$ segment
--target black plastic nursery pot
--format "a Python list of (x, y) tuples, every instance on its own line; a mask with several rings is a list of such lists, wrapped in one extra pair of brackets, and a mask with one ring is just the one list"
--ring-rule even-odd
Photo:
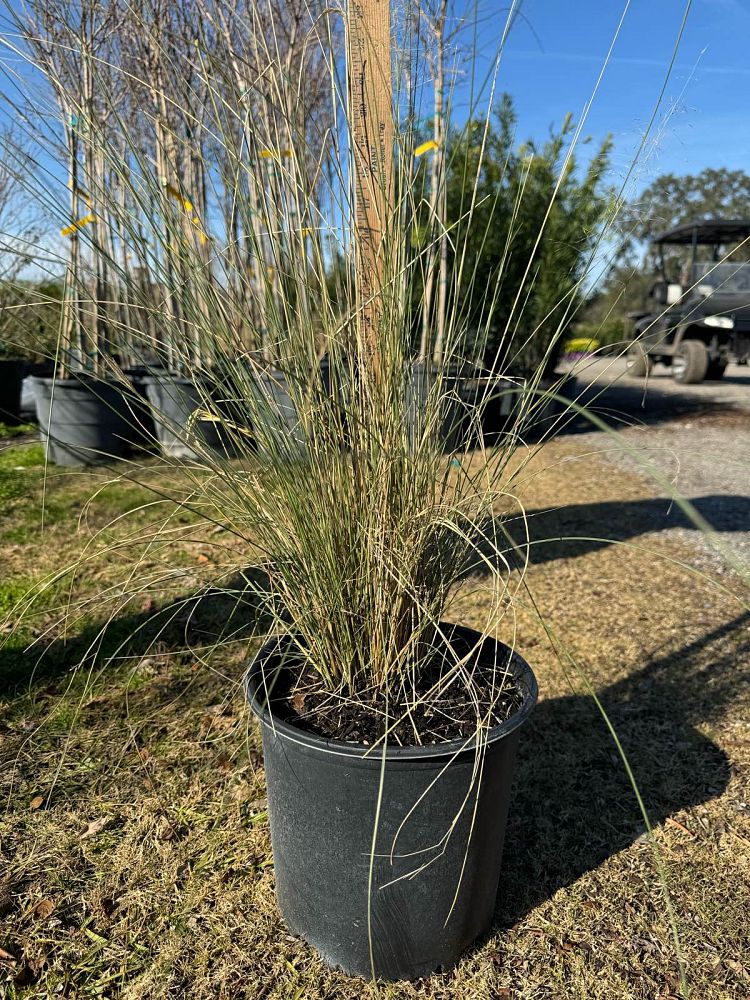
[[(280, 910), (290, 930), (310, 942), (328, 964), (349, 974), (391, 980), (420, 978), (453, 967), (466, 947), (490, 928), (500, 885), (501, 858), (519, 732), (536, 702), (537, 686), (532, 670), (519, 655), (495, 640), (484, 638), (479, 655), (510, 671), (524, 697), (519, 710), (507, 720), (484, 734), (480, 750), (474, 741), (458, 740), (434, 745), (381, 748), (323, 738), (277, 717), (267, 703), (274, 676), (280, 676), (288, 636), (263, 648), (248, 672), (246, 686), (250, 706), (261, 723), (277, 893)], [(481, 639), (473, 630), (453, 627), (473, 644)]]
[(21, 406), (21, 390), (25, 367), (24, 361), (17, 359), (0, 359), (0, 421), (13, 424), (20, 422)]
[[(233, 405), (247, 414), (247, 407), (242, 400), (243, 393), (252, 393), (252, 427), (255, 445), (259, 453), (293, 460), (305, 458), (308, 453), (309, 433), (320, 431), (325, 424), (325, 435), (330, 442), (338, 432), (342, 448), (349, 442), (349, 429), (345, 401), (347, 394), (353, 391), (351, 368), (346, 360), (339, 359), (333, 364), (329, 357), (325, 357), (310, 370), (290, 373), (276, 368), (262, 368), (259, 363), (244, 365), (239, 378), (230, 374), (226, 377), (227, 392), (230, 412)], [(317, 417), (306, 430), (297, 402), (304, 397), (311, 410), (317, 408)]]
[(36, 393), (36, 378), (50, 378), (54, 377), (55, 367), (54, 362), (50, 361), (43, 362), (26, 362), (24, 366), (24, 375), (21, 385), (20, 414), (23, 421), (37, 421)]
[(481, 374), (477, 380), (477, 391), (483, 401), (481, 413), (482, 438), (486, 444), (495, 444), (512, 429), (523, 400), (525, 380), (492, 374)]
[(279, 369), (259, 370), (254, 369), (249, 372), (247, 384), (254, 397), (253, 414), (253, 424), (257, 446), (260, 452), (284, 454), (290, 451), (302, 454), (305, 450), (305, 439), (297, 407), (291, 394), (287, 375)]
[(22, 420), (36, 420), (37, 416), (36, 407), (36, 399), (35, 376), (28, 375), (23, 378), (21, 385), (19, 412)]
[(151, 371), (144, 366), (130, 366), (122, 369), (122, 373), (132, 391), (129, 395), (129, 403), (132, 414), (130, 436), (132, 447), (139, 449), (146, 449), (153, 448), (158, 439), (156, 433), (156, 429), (151, 407), (148, 401), (147, 388), (145, 382)]
[(201, 419), (196, 415), (206, 409), (205, 394), (196, 382), (187, 378), (165, 372), (146, 376), (141, 379), (151, 407), (157, 440), (163, 453), (167, 456), (190, 460), (199, 459), (206, 450), (229, 457), (234, 451), (228, 436), (216, 421)]
[[(576, 378), (573, 374), (564, 376), (546, 376), (540, 380), (536, 393), (530, 393), (525, 404), (529, 407), (524, 435), (531, 442), (550, 438), (566, 427), (575, 418), (575, 410), (568, 410), (568, 400), (574, 400), (576, 395)], [(550, 392), (555, 395), (545, 396), (544, 392)]]
[(447, 369), (440, 372), (432, 365), (422, 362), (414, 362), (411, 366), (411, 377), (407, 416), (411, 438), (422, 436), (425, 430), (424, 422), (427, 412), (427, 400), (438, 377), (441, 381), (442, 398), (439, 425), (434, 431), (443, 450), (448, 452), (468, 450), (476, 445), (479, 436), (476, 410), (484, 405), (479, 385), (471, 368)]
[(36, 405), (41, 438), (45, 445), (49, 459), (56, 464), (64, 466), (99, 464), (124, 457), (130, 450), (132, 414), (122, 387), (117, 384), (82, 375), (70, 379), (34, 378)]

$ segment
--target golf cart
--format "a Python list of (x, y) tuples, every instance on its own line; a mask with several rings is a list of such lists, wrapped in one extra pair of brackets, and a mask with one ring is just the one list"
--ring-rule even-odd
[[(651, 309), (628, 315), (634, 322), (632, 341), (626, 358), (629, 375), (646, 376), (657, 361), (670, 366), (675, 381), (686, 384), (721, 378), (728, 363), (747, 364), (750, 356), (750, 262), (726, 259), (732, 248), (750, 236), (750, 221), (715, 219), (683, 224), (654, 238), (651, 245), (657, 248), (659, 277), (650, 290)], [(691, 247), (690, 259), (684, 264), (678, 280), (668, 276), (664, 258), (664, 246)], [(710, 252), (698, 248), (711, 248)]]

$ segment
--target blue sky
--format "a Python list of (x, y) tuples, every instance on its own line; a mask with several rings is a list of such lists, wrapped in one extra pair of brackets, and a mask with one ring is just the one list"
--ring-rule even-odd
[[(627, 9), (612, 57), (587, 118), (584, 133), (597, 141), (612, 133), (614, 140), (611, 182), (617, 186), (626, 177), (661, 90), (686, 7), (685, 0), (600, 0), (524, 0), (503, 53), (497, 87), (512, 94), (519, 117), (518, 140), (543, 139), (552, 125), (559, 125), (569, 111), (578, 119), (589, 99), (623, 12)], [(750, 0), (693, 0), (672, 74), (669, 79), (652, 132), (624, 193), (631, 198), (661, 173), (695, 173), (708, 166), (750, 169)], [(497, 49), (510, 0), (453, 0), (458, 15), (477, 2), (482, 12), (476, 73), (486, 72)], [(455, 85), (456, 119), (465, 116), (468, 89), (466, 64)], [(0, 120), (14, 117), (0, 102)], [(5, 50), (1, 59), (15, 65), (15, 59)]]
[[(585, 133), (598, 141), (611, 132), (614, 138), (613, 183), (626, 174), (660, 92), (686, 6), (684, 0), (624, 0), (521, 0), (520, 13), (510, 34), (501, 63), (498, 88), (512, 93), (519, 116), (518, 139), (543, 139), (552, 124), (559, 125), (569, 111), (578, 119), (590, 95), (623, 12), (628, 7), (614, 52), (586, 122)], [(678, 54), (652, 133), (629, 184), (631, 195), (663, 172), (694, 173), (708, 166), (750, 169), (750, 0), (693, 0)], [(453, 0), (458, 15), (477, 3), (482, 13), (476, 75), (486, 71), (495, 54), (511, 0)], [(466, 66), (458, 78), (455, 99), (457, 118), (464, 116), (468, 90)], [(0, 120), (7, 118), (8, 109), (0, 104)], [(2, 60), (15, 61), (5, 50)]]
[[(666, 88), (655, 126), (628, 188), (636, 192), (661, 173), (695, 173), (708, 166), (750, 169), (750, 0), (693, 0), (673, 71)], [(519, 116), (519, 138), (542, 138), (552, 123), (559, 124), (568, 111), (579, 117), (589, 97), (625, 6), (625, 0), (525, 0), (512, 31), (501, 63), (498, 87), (512, 93)], [(598, 94), (587, 118), (586, 133), (597, 140), (612, 132), (614, 139), (613, 182), (624, 176), (641, 140), (662, 86), (686, 7), (684, 0), (632, 0)], [(501, 26), (500, 17), (484, 22), (482, 39), (487, 57), (494, 55)], [(459, 82), (455, 100), (460, 103), (463, 87)]]

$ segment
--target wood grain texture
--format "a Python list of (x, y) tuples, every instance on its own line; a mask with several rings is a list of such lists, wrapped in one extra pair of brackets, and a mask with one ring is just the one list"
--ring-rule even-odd
[(382, 293), (385, 271), (383, 239), (389, 221), (393, 191), (393, 132), (390, 0), (352, 0), (348, 7), (347, 42), (350, 118), (354, 175), (356, 278), (358, 302), (364, 338), (372, 351), (376, 354), (378, 325), (382, 312)]

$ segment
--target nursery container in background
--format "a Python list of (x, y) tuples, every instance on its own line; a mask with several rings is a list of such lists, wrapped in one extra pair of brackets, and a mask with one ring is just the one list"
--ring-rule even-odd
[(426, 362), (415, 362), (411, 364), (410, 396), (408, 402), (408, 419), (411, 438), (424, 434), (428, 397), (439, 378), (442, 397), (440, 407), (439, 424), (436, 431), (440, 443), (445, 451), (463, 451), (475, 446), (478, 437), (477, 406), (482, 404), (475, 376), (475, 371), (472, 366), (438, 369)]
[(157, 440), (156, 429), (152, 411), (148, 399), (146, 380), (154, 371), (144, 366), (131, 366), (122, 369), (122, 375), (133, 392), (129, 394), (129, 401), (131, 413), (131, 421), (130, 438), (132, 446), (137, 449), (153, 448)]
[(53, 361), (45, 361), (43, 362), (26, 362), (24, 366), (24, 375), (21, 385), (21, 392), (20, 409), (21, 419), (27, 421), (37, 421), (36, 388), (35, 382), (36, 378), (52, 378), (56, 369)]
[(130, 449), (132, 413), (121, 385), (82, 374), (68, 379), (60, 379), (33, 377), (40, 434), (50, 460), (58, 465), (69, 466), (97, 464), (124, 457)]
[(0, 359), (0, 422), (13, 423), (20, 423), (21, 411), (21, 389), (24, 372), (25, 364), (21, 359)]
[(247, 388), (253, 395), (252, 411), (256, 442), (259, 451), (263, 452), (283, 455), (289, 451), (303, 453), (305, 449), (305, 440), (298, 410), (290, 390), (290, 382), (288, 377), (283, 371), (276, 369), (263, 370), (255, 367), (247, 371)]
[(482, 437), (485, 443), (490, 445), (498, 443), (504, 434), (512, 428), (522, 402), (525, 384), (523, 379), (479, 372), (476, 391), (480, 400)]
[(219, 422), (200, 418), (199, 414), (205, 411), (208, 391), (193, 380), (174, 374), (164, 372), (147, 375), (141, 379), (152, 411), (156, 437), (163, 453), (167, 456), (186, 459), (199, 459), (206, 449), (220, 455), (230, 456), (234, 451), (231, 435), (224, 431)]
[(21, 384), (20, 403), (20, 415), (22, 420), (36, 420), (37, 416), (36, 407), (35, 375), (26, 375), (23, 379)]
[[(568, 413), (568, 401), (574, 400), (576, 392), (576, 379), (573, 374), (547, 376), (541, 379), (535, 392), (528, 393), (524, 400), (525, 411), (523, 436), (530, 441), (538, 441), (550, 438), (569, 426), (575, 418), (575, 412), (571, 409)], [(549, 392), (549, 396), (544, 395)]]
[[(501, 860), (517, 743), (521, 727), (534, 706), (538, 689), (533, 673), (523, 659), (501, 643), (456, 625), (442, 628), (472, 646), (481, 641), (478, 654), (485, 663), (509, 671), (523, 700), (514, 715), (484, 734), (480, 751), (472, 739), (409, 747), (388, 745), (383, 762), (383, 748), (323, 738), (282, 717), (274, 702), (274, 691), (283, 690), (292, 638), (277, 639), (261, 650), (249, 670), (246, 685), (250, 705), (261, 724), (278, 904), (289, 929), (312, 944), (327, 963), (350, 974), (394, 980), (419, 978), (452, 967), (466, 948), (490, 927), (500, 884)], [(373, 833), (379, 804), (377, 832), (373, 853)], [(477, 769), (477, 753), (482, 753), (482, 767)]]

